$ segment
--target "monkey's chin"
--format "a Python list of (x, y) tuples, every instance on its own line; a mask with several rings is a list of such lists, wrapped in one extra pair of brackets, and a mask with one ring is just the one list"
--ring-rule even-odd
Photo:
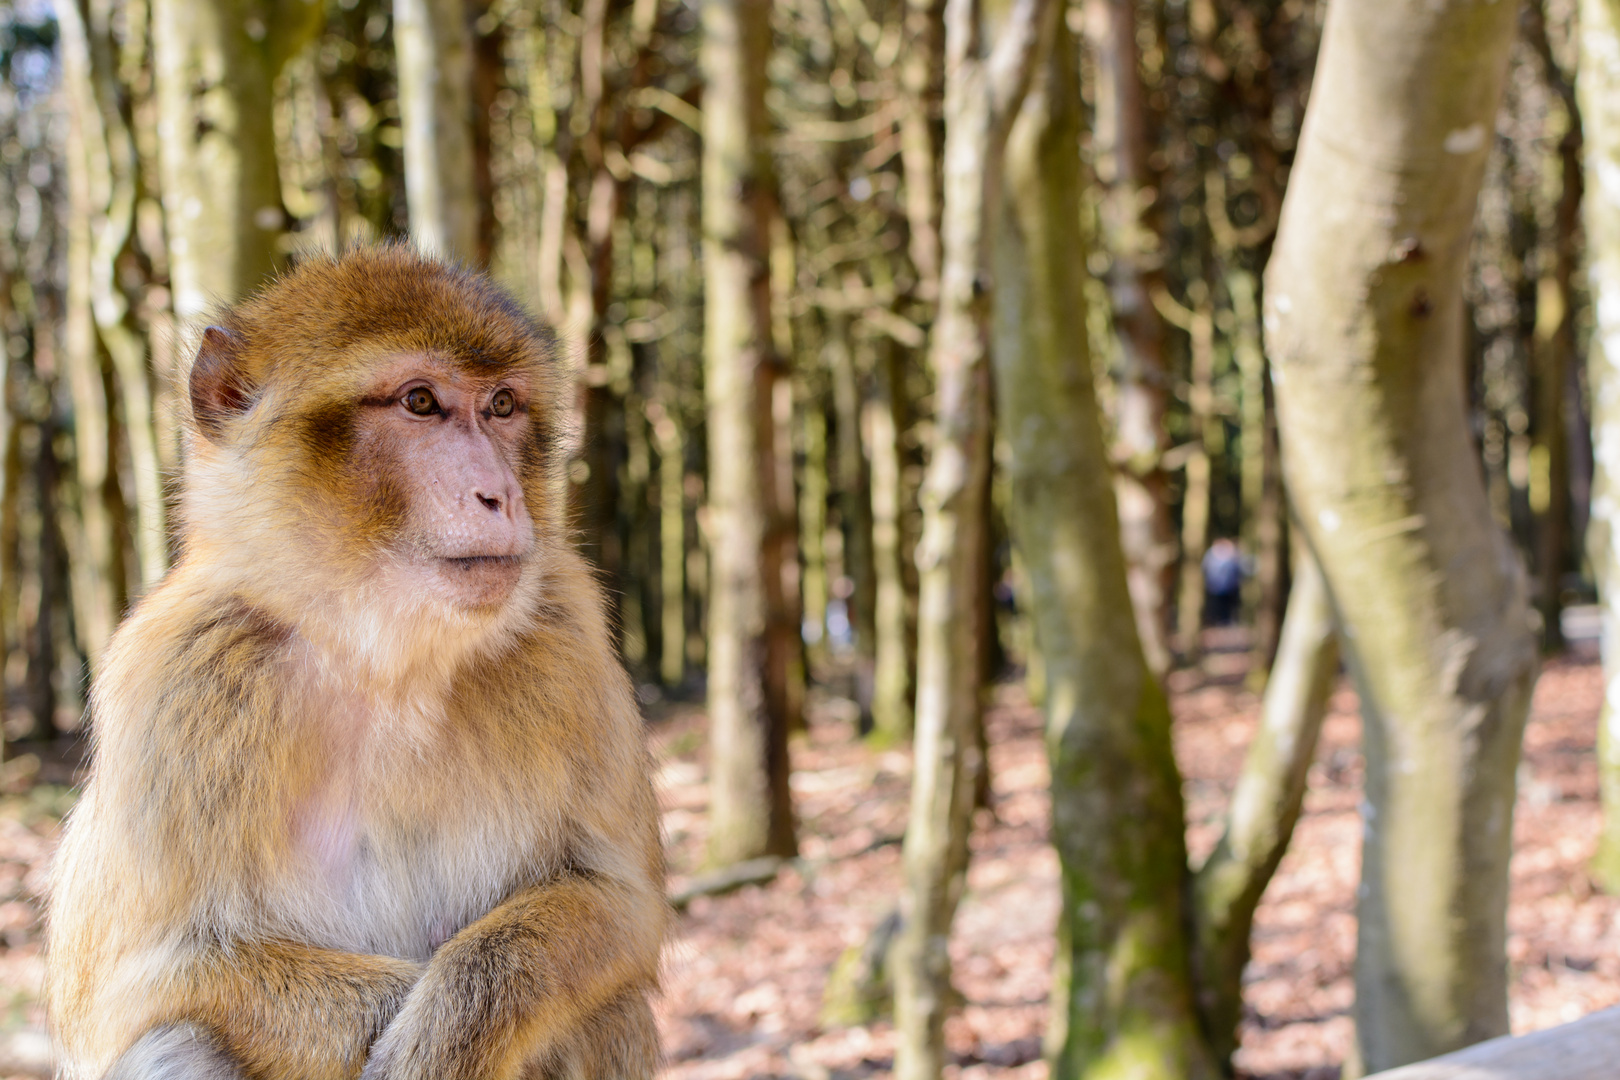
[(522, 576), (524, 561), (520, 556), (473, 556), (469, 557), (441, 558), (434, 560), (438, 578), (446, 598), (459, 607), (485, 610), (501, 607), (513, 595)]

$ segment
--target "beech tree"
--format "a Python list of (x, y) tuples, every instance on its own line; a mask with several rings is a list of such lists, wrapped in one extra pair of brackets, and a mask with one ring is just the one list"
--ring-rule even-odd
[(395, 0), (393, 9), (407, 200), (412, 237), (425, 250), (466, 261), (477, 259), (479, 211), (472, 129), (472, 55), (467, 26), (467, 8), (462, 0)]
[(904, 849), (903, 927), (894, 958), (898, 1080), (935, 1080), (944, 1066), (944, 1023), (950, 995), (949, 933), (967, 865), (968, 837), (983, 760), (978, 737), (984, 664), (979, 604), (987, 546), (992, 427), (989, 352), (993, 243), (999, 218), (1001, 161), (1010, 129), (1060, 10), (1054, 0), (1014, 0), (994, 28), (982, 0), (946, 0), (943, 171), (939, 305), (929, 344), (929, 360), (936, 382), (935, 436), (921, 498), (925, 523), (917, 554), (919, 573), (918, 659), (912, 795)]
[(1357, 1053), (1348, 1071), (1381, 1069), (1436, 1055), (1507, 1031), (1505, 925), (1515, 772), (1537, 661), (1521, 561), (1491, 514), (1469, 427), (1463, 375), (1463, 279), (1475, 207), (1516, 24), (1516, 6), (1368, 0), (1330, 6), (1302, 141), (1284, 204), (1277, 247), (1266, 274), (1266, 340), (1272, 357), (1287, 486), (1336, 604), (1363, 707), (1367, 782), (1355, 1006)]
[(234, 301), (255, 289), (281, 258), (279, 243), (288, 223), (282, 196), (272, 112), (274, 80), (288, 60), (318, 29), (323, 9), (315, 0), (153, 0), (152, 29), (160, 150), (160, 174), (175, 314), (183, 327), (190, 327), (216, 303)]
[(712, 786), (708, 859), (719, 866), (759, 856), (795, 854), (795, 843), (789, 790), (787, 738), (798, 698), (791, 687), (799, 628), (787, 590), (786, 567), (795, 564), (793, 519), (781, 507), (792, 507), (792, 474), (778, 467), (777, 434), (779, 391), (790, 390), (772, 342), (769, 248), (775, 201), (765, 90), (770, 38), (770, 0), (704, 0), (701, 63), (707, 79), (703, 115), (703, 238), (705, 289), (705, 384), (710, 470), (708, 527), (711, 553), (708, 661)]

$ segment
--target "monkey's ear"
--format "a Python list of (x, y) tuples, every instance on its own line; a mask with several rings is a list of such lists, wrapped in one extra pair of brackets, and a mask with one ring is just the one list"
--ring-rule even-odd
[(210, 439), (215, 439), (222, 433), (225, 422), (233, 415), (244, 411), (251, 403), (248, 384), (240, 367), (240, 356), (244, 343), (238, 334), (218, 326), (209, 326), (204, 330), (198, 353), (190, 374), (189, 390), (193, 413), (200, 431)]

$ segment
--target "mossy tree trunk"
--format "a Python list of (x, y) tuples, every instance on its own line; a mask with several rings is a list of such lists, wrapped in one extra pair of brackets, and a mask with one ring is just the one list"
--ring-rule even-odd
[(473, 55), (464, 0), (394, 0), (394, 37), (398, 70), (399, 102), (408, 212), (412, 237), (423, 250), (467, 262), (475, 261), (479, 250), (479, 211), (473, 131)]
[(233, 302), (257, 288), (282, 260), (280, 244), (288, 221), (281, 194), (272, 112), (274, 80), (288, 58), (307, 43), (320, 25), (322, 6), (312, 0), (153, 0), (152, 19), (156, 94), (159, 117), (161, 185), (175, 313), (183, 333), (192, 332), (215, 304)]
[(1086, 342), (1078, 144), (1081, 114), (1075, 41), (1061, 24), (1009, 140), (1006, 159), (1008, 220), (998, 240), (994, 362), (1000, 426), (1010, 447), (1012, 533), (1027, 577), (1040, 654), (1045, 664), (1047, 739), (1053, 783), (1053, 838), (1062, 863), (1062, 891), (1048, 1049), (1054, 1079), (1129, 1075), (1137, 1080), (1213, 1077), (1218, 1072), (1199, 1025), (1191, 979), (1185, 900), (1189, 887), (1180, 781), (1172, 753), (1168, 702), (1138, 635)]
[(1589, 274), (1596, 324), (1588, 353), (1594, 462), (1588, 548), (1597, 577), (1603, 608), (1602, 642), (1605, 689), (1599, 732), (1599, 768), (1604, 824), (1592, 870), (1608, 889), (1620, 891), (1620, 3), (1615, 0), (1582, 0), (1580, 11), (1580, 76), (1577, 84), (1583, 124), (1587, 184), (1585, 212)]
[(725, 865), (766, 854), (793, 855), (795, 845), (788, 777), (787, 736), (797, 698), (789, 687), (798, 625), (783, 616), (786, 567), (797, 568), (790, 523), (785, 534), (780, 520), (784, 478), (779, 457), (777, 402), (789, 385), (773, 348), (769, 264), (770, 227), (775, 208), (768, 119), (764, 98), (770, 38), (770, 0), (703, 0), (701, 61), (706, 80), (702, 162), (705, 287), (705, 384), (710, 473), (707, 531), (711, 554), (708, 657), (711, 757), (710, 864)]
[(1469, 428), (1463, 371), (1463, 282), (1474, 212), (1516, 24), (1516, 5), (1410, 0), (1364, 0), (1330, 7), (1309, 109), (1266, 281), (1266, 317), (1288, 488), (1336, 603), (1363, 706), (1367, 777), (1356, 987), (1357, 1054), (1349, 1075), (1427, 1058), (1507, 1031), (1505, 927), (1515, 770), (1537, 662), (1523, 567), (1491, 513)]
[[(995, 225), (1000, 215), (1000, 170), (1008, 132), (1029, 84), (1034, 63), (1056, 23), (1059, 6), (1051, 0), (1018, 0), (992, 13), (979, 0), (946, 0), (941, 297), (928, 348), (936, 385), (935, 434), (921, 498), (925, 523), (917, 554), (920, 584), (913, 788), (904, 850), (903, 927), (895, 956), (897, 1080), (937, 1080), (944, 1066), (944, 1023), (950, 991), (949, 931), (962, 888), (981, 757), (978, 739), (984, 639), (977, 631), (988, 536), (988, 489), (992, 427), (990, 397), (989, 324)], [(991, 19), (1000, 24), (992, 43)]]

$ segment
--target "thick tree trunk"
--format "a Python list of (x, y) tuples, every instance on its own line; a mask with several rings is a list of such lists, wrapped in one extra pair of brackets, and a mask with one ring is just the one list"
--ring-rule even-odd
[(1029, 601), (1045, 666), (1047, 737), (1053, 781), (1053, 837), (1061, 860), (1063, 892), (1048, 1048), (1055, 1080), (1126, 1075), (1144, 1080), (1215, 1076), (1217, 1071), (1198, 1024), (1190, 978), (1185, 901), (1188, 887), (1180, 779), (1172, 756), (1168, 700), (1140, 645), (1086, 343), (1078, 145), (1081, 110), (1075, 43), (1061, 24), (1007, 146), (1007, 221), (998, 242), (994, 361), (1000, 424), (1009, 445), (1013, 536), (1029, 581)]
[(929, 343), (936, 388), (935, 439), (921, 498), (925, 520), (917, 554), (920, 579), (918, 666), (913, 786), (903, 856), (905, 879), (902, 905), (905, 921), (896, 954), (896, 1080), (937, 1080), (944, 1066), (944, 1021), (950, 990), (949, 933), (967, 865), (967, 844), (979, 770), (983, 767), (977, 741), (984, 642), (975, 631), (987, 536), (991, 425), (988, 344), (994, 223), (1000, 214), (999, 174), (1008, 131), (1028, 86), (1034, 60), (1057, 18), (1054, 0), (1015, 0), (990, 53), (979, 0), (947, 0), (944, 168), (940, 305)]
[(411, 233), (417, 244), (426, 251), (467, 262), (476, 261), (479, 251), (479, 214), (473, 132), (473, 59), (464, 0), (394, 0), (394, 37), (398, 68), (399, 102), (407, 200)]
[(1167, 435), (1166, 416), (1170, 385), (1164, 357), (1164, 325), (1150, 298), (1154, 289), (1163, 287), (1156, 240), (1145, 217), (1149, 208), (1141, 195), (1155, 184), (1147, 162), (1149, 123), (1139, 69), (1135, 0), (1085, 0), (1085, 30), (1097, 60), (1095, 151), (1099, 178), (1107, 189), (1102, 218), (1111, 261), (1108, 280), (1113, 320), (1121, 351), (1113, 456), (1117, 464), (1116, 496), (1139, 636), (1151, 667), (1162, 676), (1170, 664), (1170, 628), (1177, 545), (1171, 518), (1167, 476), (1162, 461)]
[(1583, 0), (1580, 8), (1581, 48), (1579, 89), (1588, 179), (1585, 215), (1590, 285), (1596, 322), (1588, 356), (1594, 461), (1588, 545), (1603, 604), (1603, 663), (1606, 688), (1599, 732), (1599, 771), (1605, 823), (1593, 869), (1607, 888), (1620, 891), (1620, 188), (1614, 179), (1620, 175), (1620, 4), (1613, 0)]
[(281, 261), (279, 244), (286, 225), (275, 148), (272, 102), (273, 81), (288, 57), (306, 43), (319, 25), (323, 8), (312, 0), (153, 0), (152, 15), (156, 94), (159, 116), (161, 185), (168, 242), (174, 310), (183, 334), (193, 332), (215, 304), (233, 302), (257, 288)]
[(1474, 211), (1516, 23), (1515, 4), (1365, 0), (1329, 8), (1316, 80), (1266, 282), (1266, 320), (1290, 495), (1337, 604), (1364, 710), (1367, 781), (1355, 1007), (1359, 1060), (1350, 1063), (1350, 1075), (1429, 1057), (1507, 1031), (1505, 925), (1515, 768), (1537, 662), (1522, 566), (1489, 508), (1464, 401), (1462, 284)]
[(1195, 961), (1200, 1009), (1217, 1056), (1227, 1060), (1237, 1048), (1237, 1027), (1242, 1015), (1242, 974), (1250, 956), (1250, 933), (1256, 908), (1287, 847), (1303, 804), (1307, 778), (1339, 667), (1339, 652), (1332, 606), (1321, 571), (1306, 551), (1296, 556), (1296, 576), (1283, 623), (1277, 656), (1266, 685), (1259, 727), (1251, 743), (1230, 805), (1225, 833), (1194, 878)]
[(791, 533), (784, 545), (779, 521), (781, 475), (774, 405), (782, 372), (772, 346), (768, 251), (774, 197), (764, 93), (770, 38), (770, 0), (703, 0), (701, 61), (706, 80), (702, 165), (705, 286), (705, 391), (708, 408), (710, 587), (708, 659), (711, 738), (711, 801), (708, 862), (719, 867), (763, 855), (793, 855), (795, 845), (788, 777), (787, 734), (792, 722), (787, 653), (798, 626), (782, 629), (779, 613)]

